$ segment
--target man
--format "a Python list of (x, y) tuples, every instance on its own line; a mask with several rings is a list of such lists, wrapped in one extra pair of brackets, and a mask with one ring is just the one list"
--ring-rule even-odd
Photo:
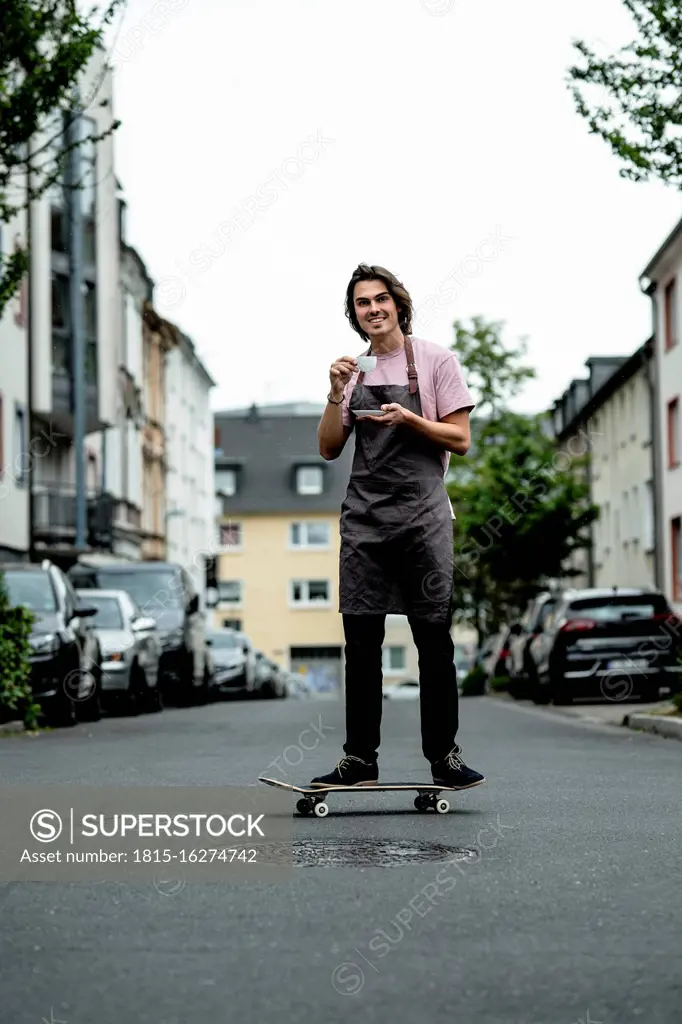
[(435, 783), (463, 789), (485, 782), (483, 776), (464, 765), (455, 737), (458, 729), (458, 697), (451, 635), (453, 580), (453, 511), (443, 482), (451, 453), (465, 455), (470, 445), (469, 413), (475, 407), (454, 354), (433, 343), (411, 337), (412, 303), (409, 294), (393, 274), (381, 267), (361, 265), (354, 272), (346, 292), (346, 314), (354, 330), (371, 346), (366, 355), (376, 358), (376, 367), (361, 370), (356, 359), (345, 355), (331, 365), (328, 403), (318, 428), (319, 451), (327, 461), (339, 457), (353, 429), (356, 435), (355, 452), (347, 493), (341, 510), (340, 602), (345, 638), (346, 670), (346, 753), (331, 773), (312, 779), (312, 785), (324, 788), (376, 785), (383, 695), (382, 654), (386, 613), (407, 614), (419, 657), (422, 747)]

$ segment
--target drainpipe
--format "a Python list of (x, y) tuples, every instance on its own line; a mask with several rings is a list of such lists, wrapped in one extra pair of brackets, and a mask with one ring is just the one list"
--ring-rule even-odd
[(665, 593), (665, 576), (662, 545), (663, 529), (661, 518), (663, 514), (662, 486), (664, 469), (662, 463), (663, 455), (660, 440), (660, 385), (657, 352), (657, 332), (655, 295), (657, 287), (656, 282), (640, 281), (640, 290), (651, 299), (652, 325), (652, 336), (647, 345), (651, 344), (651, 356), (646, 360), (646, 372), (650, 403), (651, 454), (653, 539), (654, 543), (654, 581), (657, 588)]
[[(589, 526), (590, 534), (590, 544), (588, 548), (588, 584), (589, 588), (594, 588), (595, 584), (595, 565), (594, 554), (595, 532), (595, 521), (592, 521)], [(593, 503), (592, 457), (591, 446), (588, 439), (587, 445), (586, 466), (588, 489), (588, 502), (591, 507)], [(587, 420), (582, 423), (582, 428), (587, 435)]]
[(663, 475), (662, 456), (660, 440), (659, 384), (656, 360), (656, 340), (654, 336), (651, 356), (647, 361), (646, 370), (650, 404), (651, 457), (652, 487), (652, 505), (654, 556), (654, 581), (657, 588), (664, 590), (664, 579), (661, 518), (663, 510), (663, 504), (661, 491)]
[[(32, 218), (32, 204), (30, 200), (32, 181), (31, 164), (29, 159), (29, 166), (27, 172), (26, 225), (27, 245), (29, 264), (27, 290), (28, 324), (27, 335), (27, 359), (26, 363), (27, 381), (27, 398), (29, 433), (32, 437), (32, 423), (34, 403), (33, 396), (33, 333), (34, 311), (34, 287), (30, 264), (33, 245)], [(33, 460), (29, 459), (28, 464), (27, 482), (28, 496), (28, 557), (31, 562), (36, 561), (34, 537), (33, 469)], [(28, 146), (30, 154), (32, 148), (32, 139)]]
[(76, 473), (76, 532), (75, 545), (77, 553), (82, 553), (86, 547), (85, 458), (85, 385), (84, 362), (85, 358), (83, 280), (82, 196), (80, 188), (80, 161), (81, 121), (79, 100), (75, 95), (66, 137), (71, 147), (68, 163), (68, 189), (66, 194), (69, 216), (69, 243), (71, 319), (72, 331), (72, 386), (74, 421), (74, 449)]

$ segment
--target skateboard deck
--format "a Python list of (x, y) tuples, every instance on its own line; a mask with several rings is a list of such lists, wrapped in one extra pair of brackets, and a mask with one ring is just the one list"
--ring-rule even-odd
[(302, 795), (296, 805), (299, 814), (305, 815), (312, 812), (319, 817), (324, 817), (328, 812), (327, 797), (329, 793), (357, 793), (397, 791), (408, 791), (417, 793), (414, 803), (416, 809), (421, 812), (431, 808), (438, 813), (447, 813), (451, 807), (448, 800), (439, 798), (440, 792), (462, 792), (462, 790), (438, 784), (413, 782), (397, 783), (379, 783), (369, 785), (325, 788), (309, 786), (303, 787), (265, 777), (259, 777), (258, 781), (274, 787), (288, 790)]

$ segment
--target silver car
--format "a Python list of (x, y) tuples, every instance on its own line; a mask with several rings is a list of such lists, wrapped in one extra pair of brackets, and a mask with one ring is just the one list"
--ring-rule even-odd
[(256, 691), (257, 682), (255, 653), (248, 637), (227, 627), (206, 633), (206, 643), (209, 647), (214, 674), (214, 684), (222, 693), (239, 692), (250, 695)]
[(126, 714), (136, 714), (142, 711), (162, 711), (163, 703), (159, 681), (159, 664), (161, 653), (161, 643), (154, 618), (144, 616), (126, 591), (88, 589), (78, 592), (98, 611), (92, 622), (102, 653), (102, 695), (105, 702), (107, 698), (122, 707)]

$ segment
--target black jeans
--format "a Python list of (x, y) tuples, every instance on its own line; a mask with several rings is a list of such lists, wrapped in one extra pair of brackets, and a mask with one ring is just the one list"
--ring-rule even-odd
[[(380, 742), (383, 692), (382, 679), (382, 646), (385, 634), (385, 615), (348, 615), (344, 614), (345, 651), (346, 737), (344, 752), (372, 762), (376, 760)], [(419, 657), (420, 702), (422, 745), (424, 756), (432, 763), (442, 759), (453, 749), (458, 728), (458, 696), (453, 642), (450, 633), (450, 623), (432, 623), (410, 618), (409, 622)]]

